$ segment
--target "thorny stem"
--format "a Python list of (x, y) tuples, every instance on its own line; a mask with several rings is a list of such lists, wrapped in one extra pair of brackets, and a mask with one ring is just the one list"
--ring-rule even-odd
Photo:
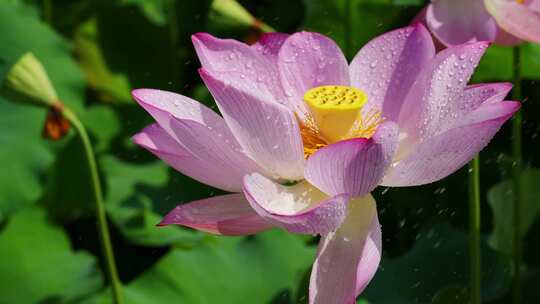
[(469, 229), (470, 237), (469, 241), (470, 257), (470, 304), (481, 304), (481, 263), (480, 240), (481, 215), (480, 202), (480, 155), (477, 155), (471, 162), (469, 165)]
[(73, 126), (77, 132), (82, 142), (90, 173), (95, 204), (97, 221), (97, 226), (102, 249), (102, 253), (106, 261), (107, 272), (112, 289), (113, 302), (116, 304), (123, 304), (121, 288), (122, 290), (122, 286), (119, 279), (114, 257), (113, 249), (111, 241), (106, 217), (102, 191), (95, 158), (90, 140), (85, 128), (74, 112), (68, 108), (64, 107), (62, 112), (64, 116)]
[[(521, 303), (521, 260), (522, 251), (521, 232), (521, 201), (520, 178), (522, 167), (522, 112), (520, 109), (514, 116), (512, 122), (512, 131), (513, 135), (512, 148), (514, 162), (512, 170), (513, 180), (514, 205), (513, 212), (513, 269), (514, 273), (513, 280), (513, 303), (517, 304)], [(521, 51), (519, 46), (513, 47), (513, 80), (514, 84), (513, 95), (514, 100), (521, 100), (522, 95), (521, 76)]]

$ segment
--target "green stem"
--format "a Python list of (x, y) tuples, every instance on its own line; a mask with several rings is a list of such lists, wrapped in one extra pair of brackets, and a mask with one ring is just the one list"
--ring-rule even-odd
[(345, 13), (344, 23), (345, 45), (345, 57), (348, 59), (351, 53), (351, 1), (353, 0), (346, 0), (344, 9), (345, 9), (344, 13)]
[(48, 23), (50, 25), (52, 25), (52, 5), (51, 0), (43, 0), (43, 17), (44, 21)]
[(119, 304), (123, 303), (121, 290), (122, 286), (118, 276), (114, 256), (112, 244), (110, 238), (109, 230), (106, 217), (102, 191), (95, 158), (90, 140), (85, 128), (74, 112), (69, 109), (64, 107), (63, 112), (64, 117), (70, 122), (77, 132), (83, 145), (91, 177), (93, 191), (95, 204), (98, 230), (102, 249), (102, 253), (106, 261), (106, 265), (110, 283), (112, 287), (112, 294), (114, 303)]
[(272, 27), (265, 23), (262, 23), (260, 30), (266, 33), (275, 32), (277, 31)]
[(171, 45), (172, 52), (171, 57), (171, 63), (172, 73), (171, 75), (174, 82), (173, 85), (177, 86), (176, 85), (179, 81), (180, 76), (179, 71), (180, 71), (178, 54), (179, 50), (178, 41), (178, 21), (176, 9), (176, 0), (168, 0), (167, 5), (168, 3), (168, 17), (169, 37)]
[[(517, 304), (521, 303), (521, 267), (522, 259), (521, 224), (521, 201), (520, 178), (522, 167), (522, 113), (520, 109), (514, 116), (512, 122), (512, 131), (513, 135), (512, 148), (514, 162), (512, 171), (513, 179), (514, 206), (513, 211), (513, 268), (514, 272), (513, 281), (513, 303)], [(513, 80), (514, 84), (513, 95), (513, 100), (521, 100), (522, 95), (521, 76), (521, 51), (519, 45), (513, 48)]]
[(469, 220), (470, 242), (469, 246), (470, 252), (470, 304), (481, 304), (481, 263), (480, 240), (481, 235), (480, 232), (481, 223), (480, 206), (480, 157), (478, 154), (471, 162), (469, 166)]

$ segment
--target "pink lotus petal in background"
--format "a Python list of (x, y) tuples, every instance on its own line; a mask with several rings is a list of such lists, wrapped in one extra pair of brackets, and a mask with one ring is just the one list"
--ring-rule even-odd
[(428, 7), (426, 13), (426, 22), (433, 35), (441, 42), (447, 46), (462, 44), (467, 42), (488, 41), (494, 41), (497, 34), (497, 25), (495, 21), (485, 9), (481, 0), (434, 0)]
[(488, 41), (507, 46), (514, 46), (524, 41), (540, 43), (540, 0), (527, 0), (522, 3), (515, 0), (433, 0), (413, 19), (413, 23), (420, 22), (426, 24), (436, 40), (445, 46), (449, 46), (478, 41)]
[(501, 0), (484, 0), (487, 11), (493, 16), (499, 26), (507, 32), (523, 40), (538, 43), (540, 43), (540, 1), (528, 1), (524, 4), (517, 3), (517, 1)]

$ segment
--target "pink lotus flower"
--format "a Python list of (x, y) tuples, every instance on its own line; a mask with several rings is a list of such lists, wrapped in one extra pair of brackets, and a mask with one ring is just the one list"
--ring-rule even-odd
[(416, 19), (425, 22), (432, 33), (441, 43), (447, 46), (479, 41), (489, 41), (504, 45), (514, 45), (519, 43), (523, 40), (533, 42), (540, 43), (540, 0), (434, 0), (420, 14)]
[(179, 205), (164, 218), (160, 225), (178, 224), (220, 235), (247, 235), (278, 226), (293, 233), (322, 234), (310, 281), (310, 303), (353, 303), (375, 274), (381, 257), (381, 232), (374, 199), (369, 193), (379, 184), (387, 186), (410, 186), (430, 183), (446, 177), (464, 165), (487, 144), (501, 126), (520, 107), (518, 102), (502, 101), (512, 87), (506, 83), (467, 85), (469, 78), (488, 45), (485, 41), (451, 47), (437, 54), (430, 35), (423, 25), (415, 25), (390, 32), (374, 39), (361, 49), (349, 66), (337, 44), (319, 33), (301, 32), (290, 35), (279, 33), (266, 34), (255, 45), (249, 46), (235, 40), (219, 39), (203, 33), (195, 34), (192, 39), (202, 66), (200, 75), (214, 97), (223, 117), (190, 98), (170, 92), (148, 89), (134, 90), (133, 97), (158, 121), (134, 136), (133, 140), (179, 171), (201, 182), (234, 193)]

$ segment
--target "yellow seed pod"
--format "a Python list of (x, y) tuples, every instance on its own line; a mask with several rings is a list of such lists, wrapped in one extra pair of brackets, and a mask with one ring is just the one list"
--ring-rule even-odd
[(362, 91), (353, 87), (343, 86), (322, 86), (309, 89), (304, 96), (304, 100), (309, 109), (310, 113), (322, 136), (331, 143), (341, 140), (346, 136), (353, 125), (360, 117), (360, 111), (367, 101), (367, 95)]

